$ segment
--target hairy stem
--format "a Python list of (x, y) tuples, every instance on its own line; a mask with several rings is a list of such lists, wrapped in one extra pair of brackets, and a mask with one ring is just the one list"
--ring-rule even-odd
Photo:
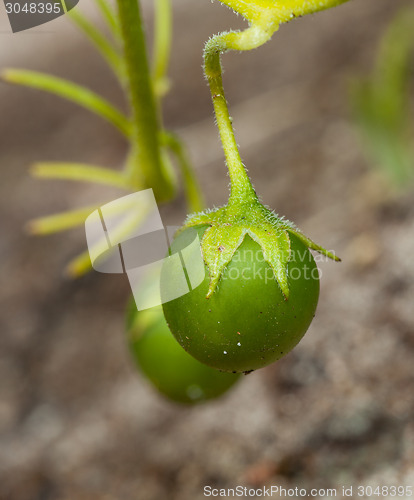
[(226, 99), (224, 94), (220, 56), (224, 52), (231, 49), (236, 50), (249, 50), (259, 46), (269, 40), (273, 32), (265, 31), (253, 25), (241, 32), (229, 32), (214, 36), (206, 44), (204, 54), (204, 70), (211, 92), (217, 123), (229, 173), (231, 185), (229, 204), (257, 199), (256, 195), (246, 171), (242, 163), (235, 137)]

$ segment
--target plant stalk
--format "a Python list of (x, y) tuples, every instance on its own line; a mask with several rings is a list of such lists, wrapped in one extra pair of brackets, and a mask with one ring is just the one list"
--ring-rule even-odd
[(164, 175), (161, 160), (159, 138), (159, 119), (151, 81), (142, 17), (138, 0), (117, 0), (121, 31), (124, 44), (124, 51), (133, 121), (132, 144), (127, 166), (129, 176), (139, 184), (142, 173), (145, 186), (153, 188), (155, 197), (159, 201), (165, 201), (171, 196), (171, 186)]
[(229, 204), (249, 203), (258, 199), (256, 194), (242, 162), (236, 141), (222, 82), (222, 71), (220, 59), (220, 54), (230, 49), (239, 50), (249, 50), (264, 43), (270, 38), (272, 33), (264, 32), (252, 25), (251, 27), (241, 32), (233, 32), (225, 33), (212, 37), (206, 44), (204, 52), (204, 72), (210, 88), (217, 123), (229, 173), (231, 188)]

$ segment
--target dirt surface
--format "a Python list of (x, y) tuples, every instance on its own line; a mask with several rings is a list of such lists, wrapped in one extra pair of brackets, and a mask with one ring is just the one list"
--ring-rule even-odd
[[(243, 159), (264, 202), (296, 223), (307, 235), (341, 255), (343, 263), (318, 262), (323, 277), (318, 313), (305, 338), (294, 351), (274, 365), (245, 377), (233, 391), (218, 401), (194, 408), (180, 408), (159, 397), (134, 369), (124, 341), (124, 309), (129, 293), (126, 277), (94, 274), (72, 282), (62, 273), (69, 259), (86, 248), (83, 229), (44, 238), (29, 237), (22, 228), (33, 217), (116, 198), (117, 191), (74, 184), (33, 180), (27, 173), (32, 162), (52, 159), (121, 166), (127, 146), (109, 126), (68, 103), (43, 94), (0, 84), (0, 227), (0, 310), (0, 500), (201, 500), (205, 484), (220, 488), (278, 486), (293, 488), (337, 488), (336, 498), (342, 498), (342, 486), (353, 486), (355, 493), (358, 485), (414, 485), (414, 202), (413, 190), (395, 195), (364, 159), (348, 116), (347, 87), (350, 76), (369, 69), (381, 32), (404, 0), (355, 0), (340, 8), (284, 26), (266, 46), (247, 54), (228, 54), (223, 58), (227, 94)], [(173, 87), (165, 102), (165, 123), (186, 139), (210, 206), (225, 203), (228, 181), (201, 66), (202, 43), (214, 32), (244, 26), (242, 21), (216, 1), (174, 0), (176, 26), (171, 71)], [(1, 5), (0, 67), (15, 66), (52, 72), (92, 87), (122, 106), (122, 95), (103, 62), (64, 17), (32, 33), (9, 35)], [(163, 208), (164, 223), (177, 224), (186, 216), (183, 199)], [(143, 2), (147, 22), (151, 21), (151, 1)]]

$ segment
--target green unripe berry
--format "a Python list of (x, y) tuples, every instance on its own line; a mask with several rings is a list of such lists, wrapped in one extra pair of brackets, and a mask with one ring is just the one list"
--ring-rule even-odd
[(201, 363), (185, 352), (173, 337), (166, 323), (164, 316), (160, 307), (146, 311), (137, 312), (135, 305), (131, 302), (128, 314), (128, 342), (130, 351), (137, 366), (141, 372), (159, 392), (169, 399), (177, 403), (188, 404), (200, 403), (221, 396), (237, 382), (239, 375), (224, 373)]
[[(307, 246), (296, 235), (290, 234), (291, 254), (287, 267), (289, 294), (288, 301), (284, 296), (270, 266), (264, 259), (261, 247), (247, 235), (222, 274), (219, 284), (210, 298), (206, 298), (209, 286), (209, 273), (206, 267), (205, 278), (201, 285), (185, 295), (163, 304), (164, 315), (173, 334), (184, 349), (198, 360), (212, 367), (231, 372), (248, 372), (265, 366), (279, 359), (290, 351), (301, 339), (307, 330), (314, 316), (319, 296), (319, 275), (314, 259)], [(180, 246), (180, 238), (186, 244), (186, 230), (178, 235), (173, 245), (177, 250)], [(205, 230), (205, 226), (197, 229), (201, 239)], [(160, 282), (170, 279), (165, 272)]]

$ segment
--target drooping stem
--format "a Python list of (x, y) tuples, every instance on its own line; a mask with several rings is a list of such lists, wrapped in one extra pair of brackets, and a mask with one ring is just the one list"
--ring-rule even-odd
[(137, 183), (141, 182), (140, 171), (143, 175), (145, 185), (152, 188), (158, 201), (169, 199), (171, 187), (163, 173), (160, 152), (158, 115), (151, 80), (141, 13), (138, 0), (117, 0), (121, 31), (124, 44), (124, 53), (127, 71), (128, 83), (133, 119), (132, 144), (127, 167), (128, 173), (132, 180), (136, 179)]
[(274, 30), (265, 30), (253, 25), (241, 32), (229, 32), (214, 36), (206, 44), (204, 54), (204, 70), (211, 92), (217, 123), (229, 173), (231, 189), (229, 204), (244, 202), (257, 199), (256, 195), (241, 159), (236, 141), (223, 87), (220, 54), (230, 49), (237, 50), (249, 50), (261, 45), (270, 39)]

